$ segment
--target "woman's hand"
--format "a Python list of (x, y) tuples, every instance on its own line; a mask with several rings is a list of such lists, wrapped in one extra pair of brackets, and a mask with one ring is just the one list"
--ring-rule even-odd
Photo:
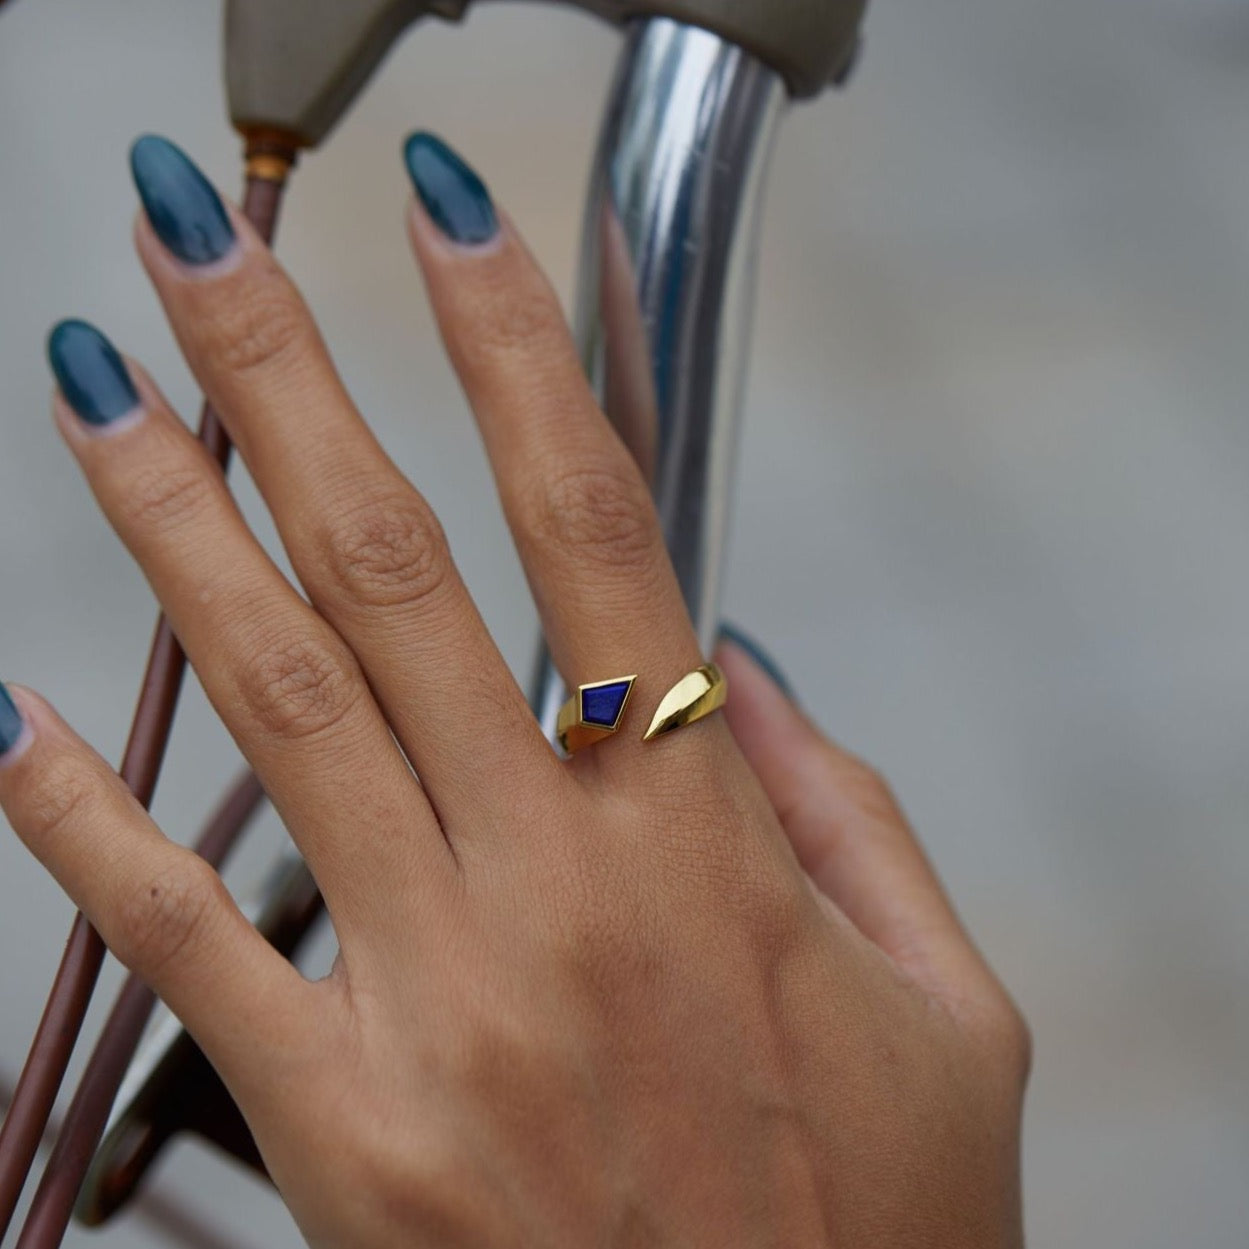
[(564, 762), (551, 751), (473, 605), (430, 508), (387, 458), (344, 391), (304, 303), (256, 235), (171, 145), (143, 139), (132, 161), (145, 208), (136, 243), (190, 366), (227, 426), (271, 510), (308, 601), (285, 580), (246, 527), (214, 463), (171, 412), (149, 378), (81, 322), (53, 333), (57, 422), (111, 524), (141, 564), (217, 710), (261, 779), (321, 886), (342, 950), (330, 976), (310, 984), (248, 925), (210, 868), (162, 835), (109, 768), (29, 689), (0, 702), (0, 800), (15, 829), (123, 960), (151, 984), (186, 1023), (239, 1102), (274, 1180), (310, 1242), (322, 1246), (838, 1246), (1020, 1246), (1018, 1143), (1028, 1038), (1018, 1013), (965, 936), (888, 791), (870, 770), (828, 744), (741, 647), (720, 648), (733, 691), (726, 712), (645, 744), (641, 733), (668, 687), (703, 662), (643, 480), (588, 391), (553, 292), (476, 177), (433, 138), (416, 136), (406, 150), (418, 194), (410, 231), (448, 349), (476, 415), (554, 658), (570, 686), (639, 673), (621, 731)]

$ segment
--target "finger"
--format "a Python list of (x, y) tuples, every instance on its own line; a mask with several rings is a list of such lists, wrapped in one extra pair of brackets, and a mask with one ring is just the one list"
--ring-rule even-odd
[(816, 885), (872, 940), (915, 980), (934, 992), (951, 992), (966, 983), (968, 974), (987, 979), (991, 974), (966, 935), (936, 875), (884, 781), (868, 767), (827, 740), (756, 657), (739, 642), (722, 642), (716, 656), (729, 680), (731, 694), (726, 709), (729, 726), (771, 800), (799, 860)]
[[(647, 487), (635, 462), (596, 404), (583, 373), (555, 294), (509, 222), (498, 217), (481, 182), (445, 145), (427, 134), (410, 138), (405, 153), (418, 198), (410, 214), (410, 230), (444, 340), (480, 426), (506, 514), (536, 600), (554, 660), (570, 686), (639, 673), (631, 703), (652, 710), (675, 681), (703, 662)], [(645, 718), (621, 737), (637, 740), (646, 726)]]
[(221, 471), (199, 442), (176, 420), (146, 376), (127, 367), (104, 337), (83, 322), (64, 322), (49, 337), (49, 356), (61, 387), (54, 406), (58, 425), (108, 519), (144, 571), (215, 708), (257, 772), (299, 845), (339, 922), (350, 922), (347, 903), (361, 916), (374, 912), (379, 882), (395, 881), (406, 864), (428, 873), (450, 865), (445, 843), (348, 647), (287, 582), (251, 534), (226, 488)]
[[(137, 247), (192, 370), (222, 417), (275, 519), (294, 568), (314, 605), (354, 651), (392, 728), (420, 775), (445, 824), (451, 810), (462, 812), (461, 827), (479, 825), (482, 804), (502, 792), (481, 780), (556, 770), (553, 757), (457, 572), (442, 530), (428, 505), (390, 461), (346, 395), (307, 307), (243, 216), (227, 209), (196, 168), (172, 145), (149, 136), (136, 144), (131, 162), (146, 212), (136, 229)], [(216, 224), (214, 255), (205, 264), (181, 242), (200, 219)]]
[(23, 687), (0, 687), (0, 805), (16, 833), (92, 923), (114, 954), (154, 989), (187, 1026), (222, 1075), (263, 1082), (277, 1075), (310, 1005), (311, 987), (245, 920), (214, 870), (193, 852), (166, 839), (113, 770), (64, 723), (44, 700)]

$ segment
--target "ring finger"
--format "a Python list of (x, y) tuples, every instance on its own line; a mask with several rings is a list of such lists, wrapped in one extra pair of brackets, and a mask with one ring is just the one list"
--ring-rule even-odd
[[(136, 369), (128, 369), (104, 337), (85, 323), (70, 321), (54, 330), (48, 350), (60, 387), (55, 406), (58, 425), (77, 458), (107, 518), (143, 569), (215, 707), (256, 771), (297, 841), (338, 920), (350, 899), (367, 906), (359, 881), (395, 880), (414, 859), (426, 869), (450, 860), (436, 823), (392, 737), (349, 648), (288, 583), (248, 530), (214, 461), (170, 411), (149, 380)], [(398, 828), (407, 834), (402, 850), (377, 833)]]

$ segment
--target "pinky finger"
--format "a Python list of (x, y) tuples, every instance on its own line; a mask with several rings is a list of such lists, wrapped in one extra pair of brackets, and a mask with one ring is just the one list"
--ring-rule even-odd
[(228, 1083), (254, 1086), (269, 1074), (256, 1069), (264, 1053), (290, 1054), (286, 1045), (313, 987), (266, 943), (240, 912), (214, 870), (193, 852), (166, 839), (110, 766), (65, 724), (42, 698), (25, 688), (0, 686), (0, 805), (16, 833), (87, 917), (113, 953), (152, 988), (180, 1018)]

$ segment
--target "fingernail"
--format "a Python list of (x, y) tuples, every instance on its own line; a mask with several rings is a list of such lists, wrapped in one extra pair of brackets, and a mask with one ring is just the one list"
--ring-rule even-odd
[(135, 141), (130, 152), (131, 173), (149, 222), (165, 247), (180, 260), (191, 265), (202, 265), (219, 259), (230, 250), (235, 240), (235, 234), (222, 201), (213, 187), (196, 166), (177, 146), (158, 136), (146, 135)]
[(778, 665), (766, 651), (752, 638), (730, 624), (722, 623), (720, 627), (720, 636), (741, 648), (760, 666), (791, 701), (795, 701), (795, 695), (792, 687)]
[(24, 723), (16, 706), (6, 687), (0, 682), (0, 760), (18, 743), (22, 735)]
[(140, 397), (121, 358), (108, 339), (93, 326), (83, 320), (71, 319), (58, 323), (49, 334), (47, 345), (48, 359), (62, 394), (75, 413), (91, 426), (105, 426), (140, 406)]
[(446, 236), (456, 243), (473, 245), (488, 242), (498, 233), (498, 222), (489, 193), (480, 178), (457, 154), (438, 138), (427, 132), (416, 132), (407, 139), (404, 149), (405, 160), (413, 185), (426, 211)]

